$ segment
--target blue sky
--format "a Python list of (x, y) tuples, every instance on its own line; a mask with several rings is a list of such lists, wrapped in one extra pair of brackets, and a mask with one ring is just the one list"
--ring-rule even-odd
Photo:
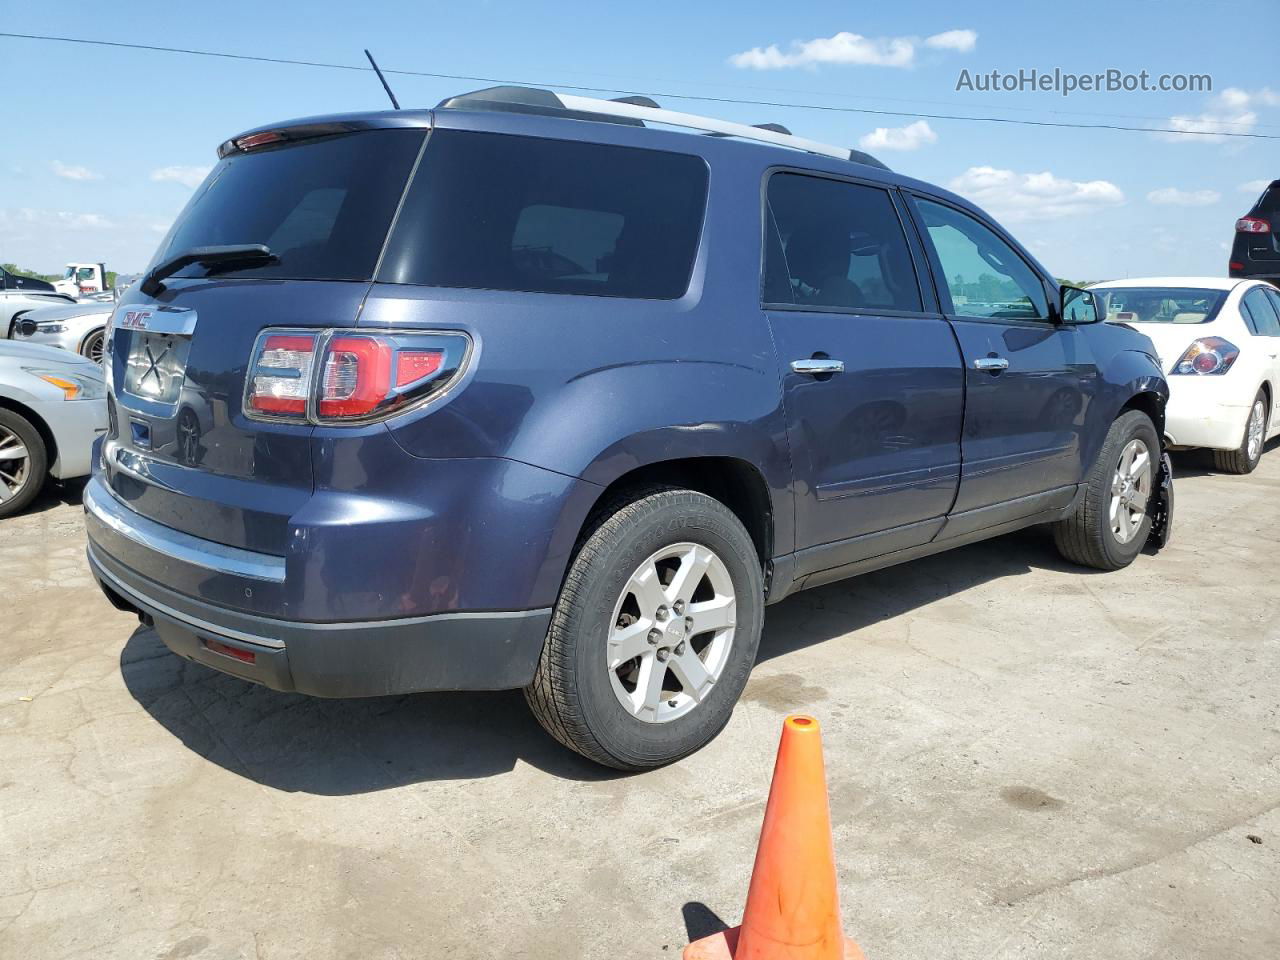
[[(1021, 2), (668, 3), (618, 4), (500, 0), (469, 3), (222, 2), (202, 5), (146, 2), (93, 3), (2, 0), (4, 29), (360, 65), (368, 45), (384, 67), (562, 84), (893, 110), (1280, 134), (1280, 88), (1270, 56), (1248, 54), (1250, 29), (1272, 30), (1275, 0), (1237, 0), (1228, 8), (1187, 0), (1091, 0), (1069, 6)], [(0, 79), (6, 92), (6, 154), (0, 161), (0, 259), (51, 273), (68, 260), (102, 260), (124, 273), (141, 269), (223, 139), (251, 126), (299, 116), (386, 106), (372, 74), (0, 38)], [(1280, 178), (1280, 142), (958, 122), (881, 116), (667, 99), (667, 107), (749, 122), (779, 121), (805, 137), (853, 146), (865, 143), (893, 168), (963, 192), (997, 216), (1056, 273), (1079, 280), (1166, 273), (1224, 275), (1233, 221), (1254, 201), (1257, 181)], [(956, 92), (959, 74), (1056, 68), (1081, 74), (1107, 70), (1210, 74), (1214, 93), (1130, 93)], [(403, 105), (425, 106), (484, 83), (393, 76), (391, 82)]]

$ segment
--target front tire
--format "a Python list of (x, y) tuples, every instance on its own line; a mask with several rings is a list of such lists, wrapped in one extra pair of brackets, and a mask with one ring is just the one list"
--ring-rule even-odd
[(755, 661), (763, 620), (763, 584), (760, 560), (750, 536), (733, 512), (713, 498), (685, 489), (657, 486), (625, 498), (604, 509), (588, 532), (570, 566), (532, 683), (524, 694), (541, 725), (565, 746), (602, 765), (632, 771), (666, 765), (694, 752), (713, 739), (727, 723)]
[(1161, 455), (1159, 438), (1150, 417), (1140, 411), (1132, 410), (1123, 414), (1112, 424), (1094, 466), (1086, 478), (1087, 488), (1083, 500), (1072, 515), (1054, 525), (1055, 544), (1064, 558), (1081, 565), (1111, 572), (1128, 566), (1141, 551), (1150, 533), (1152, 520), (1150, 512)]
[(1241, 444), (1237, 449), (1227, 451), (1213, 450), (1214, 466), (1221, 471), (1240, 475), (1249, 474), (1257, 468), (1262, 456), (1267, 428), (1267, 400), (1265, 392), (1260, 390), (1252, 405), (1247, 419)]
[(105, 329), (100, 329), (92, 332), (87, 336), (82, 344), (80, 353), (95, 363), (101, 365), (103, 361), (105, 336)]
[(25, 418), (11, 410), (0, 408), (0, 519), (21, 511), (33, 500), (45, 483), (48, 471), (47, 452), (38, 430)]

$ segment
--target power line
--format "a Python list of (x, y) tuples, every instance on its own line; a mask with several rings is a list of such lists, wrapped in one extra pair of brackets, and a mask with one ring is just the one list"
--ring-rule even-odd
[[(387, 68), (385, 74), (507, 85), (546, 87), (599, 93), (630, 94), (643, 93), (649, 97), (735, 105), (921, 119), (1017, 125), (1046, 128), (1085, 129), (1251, 139), (1280, 140), (1280, 135), (1246, 132), (1183, 130), (1165, 127), (1145, 127), (1116, 124), (1037, 120), (999, 117), (915, 112), (816, 104), (701, 95), (534, 81)], [(0, 37), (87, 45), (284, 65), (302, 66), (365, 72), (373, 72), (369, 67), (319, 61), (272, 57), (73, 37), (26, 34), (0, 31)]]

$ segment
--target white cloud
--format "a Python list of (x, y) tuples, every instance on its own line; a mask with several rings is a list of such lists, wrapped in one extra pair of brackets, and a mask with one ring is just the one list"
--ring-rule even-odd
[[(830, 37), (792, 42), (786, 50), (775, 44), (754, 48), (731, 56), (728, 62), (739, 68), (763, 70), (801, 67), (814, 68), (820, 65), (867, 65), (905, 68), (913, 65), (920, 38), (912, 36), (881, 38), (871, 38), (843, 30)], [(971, 51), (976, 46), (977, 32), (970, 30), (951, 30), (925, 38), (923, 42), (929, 48), (962, 52)]]
[(1220, 193), (1210, 189), (1187, 191), (1171, 187), (1154, 190), (1147, 194), (1147, 199), (1151, 204), (1194, 207), (1211, 205), (1216, 203), (1222, 198)]
[(1120, 205), (1125, 202), (1124, 194), (1115, 184), (1105, 180), (1077, 181), (1059, 178), (1047, 171), (1039, 173), (1022, 173), (985, 166), (970, 168), (950, 182), (949, 187), (1001, 219), (1010, 221), (1055, 219)]
[(915, 44), (911, 38), (869, 38), (851, 32), (840, 32), (829, 38), (818, 38), (806, 41), (794, 41), (785, 53), (775, 43), (763, 49), (759, 47), (731, 56), (729, 62), (738, 67), (763, 70), (796, 67), (812, 67), (822, 64), (845, 64), (902, 67), (910, 66), (914, 60)]
[(105, 261), (110, 269), (127, 273), (136, 271), (149, 260), (156, 246), (157, 237), (146, 228), (149, 223), (162, 217), (159, 211), (118, 216), (82, 210), (61, 210), (30, 207), (0, 207), (0, 250), (5, 251), (5, 258), (42, 272), (61, 272), (62, 266), (70, 260), (89, 262)]
[(63, 211), (52, 211), (30, 208), (18, 208), (11, 210), (0, 210), (0, 231), (8, 229), (18, 229), (28, 225), (49, 226), (73, 230), (96, 229), (109, 229), (114, 225), (110, 220), (96, 213), (78, 213)]
[(175, 182), (193, 189), (201, 183), (211, 168), (207, 165), (192, 165), (188, 166), (180, 165), (173, 165), (154, 170), (150, 176), (151, 180), (157, 182)]
[(926, 120), (920, 120), (903, 127), (895, 128), (880, 127), (860, 138), (859, 145), (864, 150), (889, 150), (908, 151), (917, 149), (922, 146), (935, 143), (939, 139)]
[(925, 45), (935, 49), (953, 50), (959, 52), (970, 52), (975, 48), (978, 34), (974, 31), (967, 29), (948, 30), (925, 39)]
[(102, 179), (101, 175), (83, 166), (65, 164), (58, 160), (53, 160), (51, 166), (55, 174), (62, 178), (75, 181), (89, 181)]
[(1265, 179), (1259, 179), (1246, 182), (1237, 187), (1239, 192), (1257, 195), (1269, 187), (1272, 181)]
[(1252, 92), (1235, 87), (1226, 89), (1210, 99), (1208, 109), (1196, 115), (1175, 115), (1169, 119), (1168, 125), (1177, 132), (1159, 134), (1159, 138), (1172, 142), (1198, 142), (1219, 143), (1227, 139), (1223, 134), (1252, 132), (1258, 121), (1257, 107), (1280, 107), (1280, 94), (1266, 87)]

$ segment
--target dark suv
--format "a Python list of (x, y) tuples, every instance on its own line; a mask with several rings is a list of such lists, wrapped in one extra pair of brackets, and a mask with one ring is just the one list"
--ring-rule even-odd
[(1267, 187), (1249, 212), (1236, 222), (1236, 232), (1229, 265), (1229, 276), (1269, 281), (1280, 286), (1280, 180), (1275, 180)]
[[(438, 690), (524, 688), (537, 719), (564, 744), (603, 764), (634, 770), (669, 762), (705, 745), (727, 721), (755, 659), (765, 608), (795, 591), (1028, 526), (1051, 522), (1066, 557), (1103, 570), (1130, 564), (1168, 507), (1161, 441), (1167, 386), (1148, 339), (1128, 327), (1099, 323), (1091, 292), (1063, 288), (983, 211), (944, 190), (892, 173), (870, 157), (763, 129), (668, 113), (638, 101), (595, 101), (507, 87), (454, 98), (434, 109), (305, 119), (235, 136), (164, 240), (148, 273), (115, 310), (109, 347), (110, 427), (85, 496), (91, 569), (114, 604), (138, 613), (176, 654), (275, 689), (339, 698)], [(700, 135), (647, 126), (640, 118), (712, 132)]]

